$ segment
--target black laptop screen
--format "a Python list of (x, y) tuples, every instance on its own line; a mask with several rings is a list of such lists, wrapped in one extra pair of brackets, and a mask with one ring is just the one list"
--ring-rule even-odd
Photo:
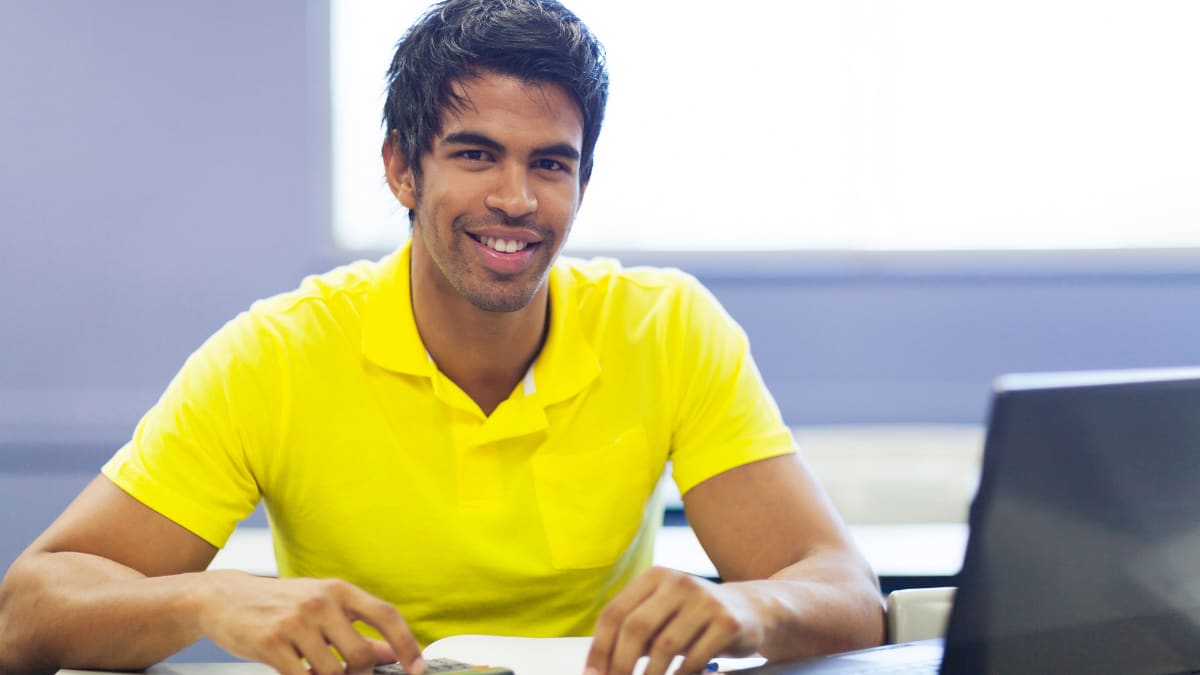
[(1200, 669), (1200, 371), (1187, 371), (1184, 375), (1081, 380), (1014, 377), (1000, 380), (993, 402), (981, 483), (970, 515), (972, 532), (946, 641), (944, 673), (1162, 673)]

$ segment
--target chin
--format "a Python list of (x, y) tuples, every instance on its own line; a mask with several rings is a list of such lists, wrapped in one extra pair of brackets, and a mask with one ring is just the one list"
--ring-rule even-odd
[(516, 312), (524, 309), (537, 298), (538, 292), (547, 281), (548, 275), (544, 273), (533, 279), (524, 274), (501, 278), (493, 277), (487, 281), (481, 280), (472, 287), (464, 285), (457, 289), (460, 295), (477, 308), (484, 311), (502, 313)]
[(472, 305), (484, 311), (500, 313), (507, 313), (519, 311), (528, 306), (532, 300), (532, 295), (519, 297), (507, 296), (500, 297), (492, 296), (473, 296), (468, 298)]

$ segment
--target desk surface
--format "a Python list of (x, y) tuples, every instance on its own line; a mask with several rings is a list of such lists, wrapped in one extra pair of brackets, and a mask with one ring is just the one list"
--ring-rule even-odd
[[(229, 662), (227, 663), (159, 663), (144, 671), (137, 671), (150, 675), (277, 675), (277, 671), (263, 664), (244, 662)], [(68, 669), (59, 669), (57, 675), (94, 675), (98, 673), (121, 672), (123, 671), (103, 671)]]
[[(458, 635), (436, 641), (422, 650), (426, 658), (446, 657), (470, 663), (502, 665), (521, 675), (573, 675), (583, 671), (591, 641), (590, 637), (532, 638), (477, 635)], [(276, 671), (264, 665), (253, 663), (160, 663), (144, 671), (148, 675), (273, 675)], [(760, 657), (714, 659), (722, 672), (761, 665), (765, 660)], [(92, 675), (106, 671), (60, 670), (57, 675)], [(641, 674), (647, 660), (643, 657), (635, 669), (635, 674)], [(677, 657), (669, 672), (673, 673), (681, 658)]]
[[(958, 523), (929, 523), (896, 525), (850, 525), (851, 534), (877, 574), (883, 577), (951, 577), (960, 570), (967, 539), (967, 525)], [(238, 529), (212, 562), (211, 569), (237, 569), (273, 577), (277, 572), (269, 529), (243, 527)], [(708, 577), (717, 577), (716, 570), (691, 529), (685, 526), (664, 526), (660, 530), (655, 547), (654, 564)]]
[[(850, 526), (851, 533), (868, 560), (881, 577), (905, 578), (949, 577), (958, 573), (966, 546), (967, 525), (950, 523), (946, 524), (872, 525)], [(209, 568), (239, 569), (258, 574), (275, 575), (276, 569), (270, 534), (266, 528), (243, 527), (238, 530)], [(705, 576), (716, 576), (716, 571), (691, 529), (685, 526), (665, 526), (660, 530), (655, 549), (655, 564)], [(263, 665), (250, 663), (165, 663), (156, 665), (146, 671), (150, 675), (272, 675), (275, 671)], [(456, 643), (448, 643), (451, 638), (429, 646), (425, 651), (428, 656), (446, 656), (467, 660), (497, 658), (493, 646), (478, 654)], [(544, 672), (566, 672), (522, 667), (521, 675), (537, 675)], [(517, 653), (503, 664), (513, 667), (529, 656)], [(539, 648), (536, 663), (546, 663), (547, 653)], [(85, 675), (94, 671), (64, 671), (60, 675)]]

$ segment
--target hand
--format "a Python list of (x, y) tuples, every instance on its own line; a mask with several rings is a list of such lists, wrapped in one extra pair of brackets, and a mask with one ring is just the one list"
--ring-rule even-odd
[[(404, 620), (392, 605), (347, 582), (335, 579), (277, 579), (258, 577), (239, 572), (202, 572), (209, 583), (201, 584), (201, 630), (217, 644), (234, 655), (267, 664), (283, 675), (334, 675), (369, 671), (377, 664), (399, 661), (410, 674), (421, 675), (425, 669), (418, 645)], [(353, 621), (361, 621), (377, 629), (387, 642), (366, 639), (353, 626)], [(331, 649), (336, 649), (344, 665)]]
[(652, 568), (636, 579), (616, 596), (603, 611), (597, 623), (584, 675), (624, 675), (632, 673), (639, 656), (650, 656), (643, 675), (663, 675), (676, 655), (685, 656), (677, 673), (702, 672), (711, 658), (719, 654), (746, 655), (757, 651), (765, 633), (762, 619), (748, 595), (735, 584), (719, 585), (701, 578), (663, 568)]

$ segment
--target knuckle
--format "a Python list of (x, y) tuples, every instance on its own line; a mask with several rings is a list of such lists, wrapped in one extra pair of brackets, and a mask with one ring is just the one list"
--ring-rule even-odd
[(305, 621), (302, 615), (298, 614), (290, 614), (276, 619), (271, 634), (274, 639), (272, 644), (275, 646), (283, 646), (290, 644), (292, 636), (300, 634), (306, 627)]
[(624, 624), (622, 632), (633, 637), (639, 638), (643, 640), (650, 635), (654, 628), (653, 624), (644, 617), (634, 616), (627, 619)]
[(614, 604), (610, 604), (602, 610), (597, 620), (597, 628), (611, 629), (620, 623), (621, 612)]
[(306, 615), (319, 614), (323, 613), (329, 610), (333, 604), (331, 600), (328, 596), (321, 594), (316, 595), (311, 595), (303, 599), (299, 604), (299, 610)]
[(668, 634), (661, 634), (653, 643), (652, 651), (659, 652), (669, 656), (675, 655), (683, 645), (681, 641), (676, 636)]
[(374, 596), (368, 595), (359, 601), (365, 610), (382, 616), (386, 616), (396, 612), (395, 607), (390, 603), (384, 600)]
[(690, 590), (695, 584), (693, 579), (690, 575), (672, 573), (661, 582), (674, 592), (682, 592)]
[(654, 567), (651, 569), (652, 579), (659, 583), (676, 579), (684, 575), (673, 569), (664, 567)]
[(290, 641), (286, 637), (286, 632), (282, 627), (277, 625), (276, 629), (265, 632), (259, 637), (257, 641), (259, 649), (267, 653), (275, 652), (290, 645)]
[(712, 624), (720, 630), (727, 633), (736, 631), (739, 627), (739, 623), (735, 617), (727, 612), (719, 612), (712, 618)]
[(351, 587), (349, 583), (343, 580), (335, 578), (324, 578), (317, 580), (318, 588), (323, 594), (339, 597), (346, 592)]

